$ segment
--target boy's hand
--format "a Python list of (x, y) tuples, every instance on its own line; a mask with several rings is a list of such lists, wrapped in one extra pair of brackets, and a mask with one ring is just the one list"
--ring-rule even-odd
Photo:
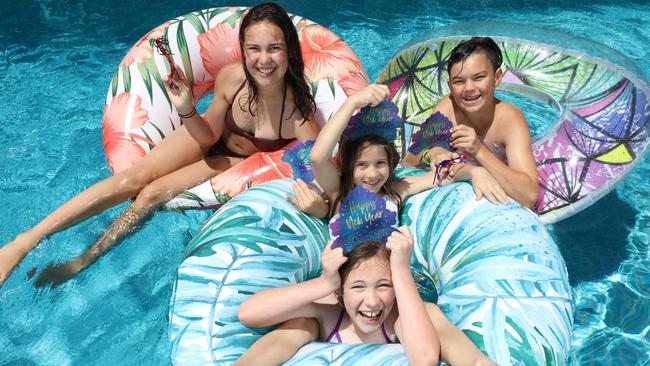
[(476, 200), (480, 200), (483, 196), (494, 205), (500, 203), (506, 205), (510, 201), (503, 189), (492, 175), (483, 167), (472, 167), (471, 176), (471, 180), (474, 191), (476, 195)]
[(407, 226), (405, 225), (392, 233), (387, 240), (386, 246), (390, 251), (390, 262), (391, 270), (394, 270), (398, 268), (407, 268), (410, 272), (411, 257), (413, 246), (413, 239)]
[(483, 146), (478, 136), (473, 128), (466, 125), (457, 125), (452, 128), (451, 137), (451, 145), (454, 149), (459, 150), (468, 154), (472, 156), (476, 156), (476, 155)]
[(338, 290), (341, 286), (341, 279), (338, 270), (348, 259), (348, 258), (344, 256), (342, 247), (338, 247), (334, 249), (331, 248), (333, 241), (330, 241), (325, 247), (321, 255), (322, 269), (321, 277), (325, 283), (331, 286), (331, 292)]
[(458, 156), (459, 155), (446, 149), (442, 147), (436, 146), (431, 148), (427, 154), (426, 158), (430, 161), (430, 166), (431, 170), (435, 171), (436, 165), (437, 164), (442, 161), (448, 159)]
[(438, 167), (439, 164), (446, 160), (448, 161), (461, 157), (458, 153), (449, 151), (443, 148), (437, 147), (433, 155), (430, 152), (431, 162), (430, 167), (432, 171), (438, 172), (438, 176), (436, 178), (436, 183), (441, 186), (448, 184), (454, 181), (453, 179), (456, 172), (462, 167), (463, 163), (454, 162), (445, 166)]
[(329, 212), (329, 206), (327, 201), (317, 192), (300, 179), (298, 179), (293, 185), (294, 193), (296, 197), (295, 199), (289, 195), (286, 196), (287, 200), (298, 209), (303, 212), (319, 218), (325, 218)]
[(386, 85), (378, 84), (371, 84), (349, 97), (347, 101), (349, 101), (355, 109), (357, 109), (368, 106), (376, 106), (387, 98), (389, 94), (389, 89)]

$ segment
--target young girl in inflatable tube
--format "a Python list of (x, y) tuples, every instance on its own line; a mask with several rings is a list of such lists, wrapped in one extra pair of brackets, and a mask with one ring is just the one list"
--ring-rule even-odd
[[(288, 360), (302, 345), (315, 339), (339, 343), (403, 343), (410, 364), (437, 364), (442, 343), (442, 359), (457, 364), (492, 364), (464, 334), (450, 323), (435, 305), (423, 303), (417, 291), (410, 269), (413, 241), (407, 227), (402, 227), (380, 240), (363, 242), (348, 253), (330, 241), (322, 255), (323, 271), (320, 277), (303, 283), (262, 291), (242, 303), (239, 310), (239, 320), (245, 325), (252, 327), (263, 327), (285, 322), (278, 328), (260, 339), (237, 361), (236, 365), (276, 365)], [(406, 177), (400, 181), (394, 181), (392, 176), (399, 157), (394, 145), (381, 136), (369, 135), (351, 141), (344, 138), (340, 144), (339, 156), (340, 174), (330, 157), (353, 112), (361, 107), (377, 105), (388, 96), (388, 88), (381, 85), (371, 85), (348, 99), (322, 129), (311, 152), (312, 166), (317, 183), (326, 191), (336, 211), (354, 189), (360, 187), (381, 197), (387, 211), (396, 212), (404, 198), (434, 186), (434, 172), (417, 177)], [(331, 219), (334, 223), (341, 215), (337, 214)]]
[(88, 266), (131, 231), (154, 210), (179, 193), (224, 171), (242, 159), (256, 152), (276, 150), (297, 139), (302, 141), (316, 138), (320, 126), (313, 120), (315, 104), (304, 76), (304, 68), (298, 36), (292, 21), (284, 10), (276, 4), (265, 3), (251, 8), (242, 20), (239, 34), (242, 62), (223, 67), (215, 78), (214, 97), (207, 111), (202, 115), (197, 114), (193, 104), (191, 87), (180, 68), (172, 79), (173, 88), (166, 84), (168, 94), (183, 122), (183, 126), (166, 138), (134, 166), (91, 186), (56, 210), (31, 229), (17, 236), (15, 240), (0, 248), (0, 287), (23, 257), (45, 237), (69, 227), (135, 196), (134, 202), (112, 223), (109, 229), (87, 252), (68, 263), (47, 268), (35, 284), (60, 284)]
[[(538, 191), (538, 176), (532, 152), (530, 132), (524, 116), (517, 107), (497, 99), (494, 94), (502, 79), (502, 55), (498, 46), (492, 39), (485, 37), (475, 37), (458, 45), (450, 53), (447, 65), (450, 93), (441, 99), (435, 109), (449, 119), (453, 125), (451, 132), (451, 148), (460, 155), (453, 155), (457, 159), (461, 154), (469, 164), (453, 164), (441, 171), (456, 181), (471, 179), (478, 200), (483, 196), (493, 203), (508, 203), (508, 195), (525, 207), (532, 207), (536, 202)], [(408, 153), (404, 160), (405, 165), (430, 165), (433, 171), (437, 165), (448, 158), (450, 151), (442, 147), (433, 146), (423, 150), (417, 154)]]
[[(375, 241), (364, 241), (344, 256), (342, 248), (331, 249), (331, 241), (322, 253), (323, 272), (320, 277), (303, 283), (268, 290), (255, 295), (240, 306), (239, 317), (246, 326), (261, 327), (275, 324), (291, 319), (314, 318), (318, 325), (318, 329), (305, 330), (306, 335), (313, 331), (323, 341), (335, 343), (402, 343), (410, 365), (437, 365), (440, 358), (454, 365), (489, 365), (493, 363), (483, 355), (465, 335), (448, 321), (436, 305), (423, 302), (418, 293), (410, 269), (413, 240), (406, 225), (391, 234), (385, 242)], [(297, 349), (283, 349), (284, 342), (267, 345), (283, 350), (290, 357)], [(246, 364), (246, 358), (238, 360), (238, 365)]]

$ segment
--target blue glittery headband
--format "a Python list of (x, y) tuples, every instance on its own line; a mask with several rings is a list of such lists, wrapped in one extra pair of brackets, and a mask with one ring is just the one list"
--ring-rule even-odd
[(296, 143), (286, 149), (283, 155), (282, 160), (290, 165), (295, 179), (300, 179), (307, 183), (314, 181), (314, 176), (311, 165), (310, 152), (314, 144), (314, 140), (308, 140), (308, 141)]
[(383, 137), (389, 142), (393, 142), (397, 136), (397, 130), (403, 126), (404, 120), (398, 116), (398, 108), (391, 100), (386, 100), (374, 107), (364, 107), (357, 114), (352, 117), (343, 133), (344, 137), (351, 141), (356, 140), (362, 137), (370, 135), (377, 135)]
[(397, 213), (393, 211), (388, 210), (386, 206), (386, 200), (375, 193), (367, 190), (361, 186), (357, 186), (345, 199), (342, 203), (339, 209), (339, 217), (329, 225), (333, 235), (337, 237), (332, 245), (332, 248), (343, 247), (343, 251), (345, 255), (362, 243), (369, 240), (377, 240), (385, 243), (387, 239), (394, 230), (397, 225)]
[(408, 150), (410, 152), (415, 155), (419, 154), (425, 147), (439, 146), (451, 151), (450, 142), (450, 131), (453, 126), (450, 120), (443, 114), (439, 112), (436, 112), (420, 125), (420, 129), (412, 136), (412, 143)]

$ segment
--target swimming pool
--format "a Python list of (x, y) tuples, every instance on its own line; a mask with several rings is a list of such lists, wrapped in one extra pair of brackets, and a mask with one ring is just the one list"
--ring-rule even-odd
[[(189, 1), (180, 4), (171, 1), (98, 3), (80, 0), (27, 2), (20, 5), (0, 4), (3, 25), (0, 29), (0, 72), (3, 87), (0, 96), (0, 187), (3, 205), (0, 214), (0, 242), (5, 243), (79, 190), (108, 175), (101, 146), (101, 114), (106, 90), (116, 64), (139, 37), (162, 22), (189, 11), (232, 3)], [(170, 364), (166, 313), (173, 277), (184, 246), (208, 216), (209, 212), (159, 213), (138, 232), (73, 281), (55, 290), (36, 290), (24, 279), (32, 266), (41, 269), (51, 261), (61, 261), (77, 255), (99, 235), (117, 213), (120, 207), (43, 242), (24, 262), (0, 291), (0, 364), (25, 365), (112, 364)], [(650, 185), (645, 178), (650, 174), (648, 158), (610, 194), (580, 214), (550, 227), (566, 261), (576, 296), (575, 325), (570, 365), (645, 365), (650, 351)], [(469, 6), (462, 1), (443, 1), (427, 9), (425, 0), (410, 3), (324, 0), (315, 5), (296, 1), (284, 1), (288, 10), (328, 26), (356, 50), (373, 80), (393, 53), (413, 37), (436, 27), (461, 21), (478, 20), (510, 21), (546, 27), (599, 41), (631, 57), (650, 79), (650, 28), (644, 20), (650, 19), (650, 6), (640, 1), (617, 5), (604, 1), (581, 2), (553, 1), (543, 7), (530, 2), (484, 0)]]

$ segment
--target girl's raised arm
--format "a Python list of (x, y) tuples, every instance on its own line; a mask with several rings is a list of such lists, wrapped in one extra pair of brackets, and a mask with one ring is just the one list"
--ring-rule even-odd
[(216, 143), (223, 133), (225, 116), (232, 101), (229, 101), (226, 95), (234, 92), (245, 79), (242, 66), (238, 64), (231, 64), (222, 68), (215, 78), (214, 97), (207, 111), (202, 115), (197, 114), (193, 101), (193, 92), (185, 75), (178, 65), (173, 66), (177, 69), (171, 80), (176, 87), (170, 87), (166, 81), (165, 85), (168, 94), (188, 132), (199, 144), (206, 151)]
[(339, 192), (340, 180), (338, 171), (331, 160), (332, 153), (348, 123), (353, 113), (358, 109), (369, 105), (375, 106), (382, 102), (389, 95), (389, 89), (386, 85), (371, 84), (348, 98), (338, 110), (334, 114), (324, 126), (317, 138), (311, 152), (312, 168), (317, 182), (324, 190), (330, 198), (336, 197)]
[(427, 309), (418, 292), (410, 268), (413, 240), (407, 226), (402, 226), (389, 237), (386, 245), (391, 252), (390, 257), (390, 264), (392, 275), (393, 286), (396, 298), (399, 315), (395, 325), (395, 332), (405, 350), (410, 365), (437, 365), (440, 355), (440, 342), (438, 335), (428, 314)]
[(393, 183), (393, 189), (400, 197), (403, 201), (410, 196), (435, 187), (439, 185), (443, 185), (452, 181), (443, 178), (442, 176), (440, 180), (436, 177), (435, 171), (430, 171), (422, 175), (416, 176), (407, 176), (399, 181)]
[(339, 267), (348, 260), (343, 254), (342, 248), (331, 249), (331, 241), (325, 248), (322, 254), (323, 271), (320, 277), (301, 283), (265, 290), (252, 296), (240, 305), (238, 313), (239, 320), (245, 325), (251, 327), (265, 327), (280, 323), (290, 319), (301, 318), (321, 318), (317, 306), (314, 302), (331, 294), (340, 288), (340, 277), (338, 273)]

